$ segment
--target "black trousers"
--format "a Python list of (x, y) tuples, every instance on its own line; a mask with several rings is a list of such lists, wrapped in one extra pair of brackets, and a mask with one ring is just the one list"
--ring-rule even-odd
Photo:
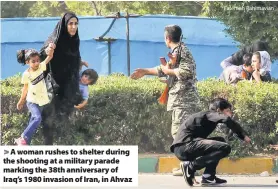
[(190, 165), (193, 170), (199, 170), (203, 168), (205, 168), (204, 174), (216, 175), (216, 168), (220, 160), (225, 157), (229, 155), (231, 151), (231, 147), (226, 143), (224, 138), (220, 137), (212, 137), (214, 138), (209, 138), (205, 139), (201, 138), (197, 138), (190, 142), (174, 148), (174, 152), (177, 158), (182, 161), (190, 161)]
[[(54, 132), (55, 128), (55, 123), (56, 119), (55, 114), (56, 114), (55, 107), (52, 101), (51, 103), (46, 105), (46, 107), (42, 113), (42, 128), (44, 139), (44, 145), (53, 145)], [(54, 98), (53, 100), (55, 100)]]

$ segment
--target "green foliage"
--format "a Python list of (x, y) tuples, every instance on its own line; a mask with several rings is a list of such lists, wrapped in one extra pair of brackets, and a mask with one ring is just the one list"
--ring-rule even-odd
[(196, 2), (189, 2), (169, 1), (150, 1), (142, 2), (144, 1), (138, 2), (127, 2), (124, 1), (120, 2), (109, 2), (113, 5), (111, 8), (111, 12), (115, 12), (128, 10), (131, 13), (139, 14), (143, 15), (148, 14), (161, 14), (180, 15), (187, 15), (198, 16), (200, 13), (202, 9), (202, 3)]
[(237, 140), (231, 142), (234, 147), (233, 155), (241, 156), (246, 155), (251, 155), (254, 153), (260, 153), (267, 148), (268, 144), (273, 144), (278, 142), (278, 137), (276, 128), (275, 124), (278, 119), (278, 85), (274, 83), (263, 83), (259, 84), (246, 81), (239, 82), (236, 86), (227, 85), (224, 83), (212, 79), (211, 79), (198, 83), (198, 88), (201, 98), (204, 107), (208, 105), (210, 100), (216, 97), (221, 97), (225, 98), (230, 101), (233, 105), (235, 116), (245, 129), (250, 135), (254, 142), (254, 146), (245, 146), (243, 149), (241, 142)]
[(63, 8), (60, 3), (59, 3), (56, 1), (37, 1), (30, 9), (28, 15), (28, 17), (39, 17), (43, 16), (46, 17), (51, 17), (60, 16), (67, 10)]
[[(162, 153), (169, 152), (169, 147), (172, 142), (172, 138), (170, 134), (171, 124), (171, 116), (170, 112), (166, 112), (166, 107), (158, 104), (157, 100), (164, 88), (164, 84), (153, 78), (148, 78), (137, 80), (132, 80), (120, 74), (114, 74), (107, 77), (101, 77), (96, 85), (90, 87), (90, 97), (88, 106), (83, 111), (76, 111), (68, 118), (59, 117), (56, 121), (55, 144), (60, 145), (139, 145), (139, 152), (151, 152)], [(232, 156), (244, 156), (259, 152), (261, 153), (263, 149), (267, 149), (268, 144), (278, 143), (277, 129), (278, 125), (278, 84), (274, 83), (266, 83), (258, 84), (247, 82), (241, 82), (236, 86), (227, 85), (214, 79), (207, 79), (198, 83), (198, 89), (201, 99), (201, 104), (204, 110), (207, 109), (209, 102), (216, 97), (223, 97), (228, 99), (234, 106), (235, 115), (244, 128), (250, 135), (254, 142), (253, 147), (247, 146), (242, 146), (242, 143), (237, 140), (229, 141), (233, 147)], [(2, 131), (2, 143), (6, 145), (13, 143), (13, 139), (18, 137), (25, 127), (29, 116), (26, 109), (20, 112), (15, 108), (20, 95), (20, 80), (18, 75), (7, 79), (1, 82), (2, 90), (2, 121), (1, 125)], [(42, 132), (40, 128), (35, 135), (32, 144), (43, 144), (42, 138)], [(213, 135), (224, 135), (217, 131)]]
[[(144, 79), (136, 81), (128, 79), (125, 76), (113, 75), (108, 77), (99, 79), (98, 84), (90, 88), (91, 96), (87, 108), (83, 111), (76, 111), (70, 117), (70, 125), (62, 116), (56, 123), (57, 132), (55, 144), (76, 144), (80, 145), (85, 144), (108, 144), (112, 145), (116, 144), (120, 145), (125, 144), (137, 144), (142, 147), (141, 151), (148, 151), (163, 152), (168, 150), (171, 140), (169, 129), (169, 125), (171, 125), (171, 115), (165, 111), (165, 107), (157, 104), (157, 99), (163, 89), (163, 85), (158, 80), (148, 79)], [(16, 94), (15, 91), (20, 92), (18, 76), (3, 81), (2, 100), (6, 99), (10, 96), (10, 104), (7, 108), (3, 107), (3, 116), (6, 116), (2, 123), (2, 133), (4, 137), (2, 141), (5, 144), (12, 144), (14, 138), (18, 137), (23, 130), (26, 123), (26, 118), (28, 117), (27, 110), (21, 113), (25, 119), (21, 120), (16, 118), (18, 122), (12, 121), (19, 113), (15, 108), (20, 93)], [(41, 130), (38, 131), (32, 144), (43, 144)], [(15, 84), (14, 91), (9, 90), (12, 88), (11, 83)], [(17, 81), (13, 80), (17, 77)]]
[[(237, 2), (206, 2), (203, 7), (203, 13), (208, 16), (216, 18), (222, 22), (227, 26), (226, 32), (232, 36), (235, 40), (240, 42), (242, 46), (243, 45), (249, 45), (253, 42), (257, 40), (264, 40), (268, 42), (270, 48), (269, 52), (272, 58), (277, 59), (278, 55), (278, 37), (277, 39), (278, 33), (278, 2), (270, 1), (258, 1), (254, 2), (246, 1)], [(262, 8), (267, 8), (270, 10), (262, 10)]]
[(159, 14), (182, 15), (188, 15), (197, 16), (201, 13), (202, 9), (202, 2), (196, 2), (162, 1), (146, 1), (148, 2), (140, 1), (78, 1), (39, 1), (35, 2), (1, 2), (2, 6), (2, 17), (43, 17), (60, 16), (66, 11), (72, 11), (81, 16), (94, 15), (109, 15), (115, 12), (125, 12), (127, 11), (132, 14)]
[(36, 2), (28, 1), (1, 1), (1, 18), (19, 17), (27, 17), (30, 9), (33, 5)]

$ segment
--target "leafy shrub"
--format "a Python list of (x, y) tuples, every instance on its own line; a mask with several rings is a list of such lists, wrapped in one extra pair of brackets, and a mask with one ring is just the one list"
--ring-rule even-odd
[[(55, 144), (62, 145), (139, 145), (139, 153), (148, 152), (162, 153), (169, 152), (169, 147), (173, 141), (170, 133), (171, 125), (171, 113), (166, 111), (166, 107), (157, 103), (157, 100), (164, 88), (164, 84), (153, 78), (148, 78), (137, 80), (132, 80), (124, 76), (115, 74), (105, 77), (101, 77), (96, 85), (90, 87), (90, 97), (88, 106), (83, 111), (75, 111), (69, 118), (71, 124), (65, 124), (64, 118), (60, 118), (56, 123)], [(250, 155), (265, 148), (269, 144), (278, 142), (278, 138), (276, 132), (278, 123), (278, 84), (274, 83), (266, 83), (258, 84), (247, 82), (241, 82), (236, 86), (227, 85), (215, 79), (208, 79), (203, 81), (198, 82), (198, 90), (200, 95), (202, 108), (207, 109), (209, 102), (216, 97), (226, 97), (234, 106), (235, 116), (254, 141), (254, 146), (251, 148), (247, 146), (243, 148), (241, 143), (237, 140), (230, 141), (233, 148), (232, 155)], [(2, 145), (9, 145), (13, 143), (13, 139), (19, 136), (25, 127), (29, 116), (26, 108), (22, 111), (16, 110), (16, 104), (19, 98), (21, 89), (19, 76), (15, 76), (1, 81), (2, 109), (2, 120), (1, 125)], [(43, 144), (41, 128), (39, 129), (33, 139), (32, 144), (40, 145)], [(214, 135), (218, 135), (222, 133), (215, 132)]]
[(253, 146), (246, 146), (242, 148), (239, 140), (235, 140), (231, 142), (234, 148), (233, 153), (239, 155), (245, 155), (250, 154), (257, 152), (262, 152), (262, 150), (267, 148), (268, 144), (278, 143), (278, 137), (275, 124), (278, 119), (278, 85), (274, 83), (263, 83), (259, 84), (246, 81), (239, 82), (236, 86), (227, 85), (224, 83), (213, 79), (209, 79), (198, 83), (198, 90), (200, 94), (203, 107), (208, 105), (210, 100), (216, 97), (224, 97), (232, 103), (234, 107), (235, 118), (240, 122), (243, 127), (248, 133), (253, 141)]

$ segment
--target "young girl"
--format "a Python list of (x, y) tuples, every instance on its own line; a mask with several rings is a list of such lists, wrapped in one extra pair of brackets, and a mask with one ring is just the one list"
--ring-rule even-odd
[(43, 73), (46, 69), (46, 64), (52, 59), (55, 46), (56, 45), (50, 42), (47, 57), (44, 61), (40, 63), (40, 59), (39, 54), (36, 50), (32, 49), (25, 50), (21, 50), (17, 52), (17, 58), (19, 63), (28, 64), (29, 68), (24, 72), (22, 78), (21, 83), (24, 84), (22, 91), (21, 97), (17, 105), (17, 110), (21, 110), (25, 102), (27, 96), (27, 107), (31, 113), (31, 117), (29, 121), (28, 125), (22, 134), (20, 138), (16, 139), (15, 141), (17, 145), (25, 145), (30, 144), (32, 136), (38, 127), (42, 120), (41, 115), (42, 110), (44, 105), (48, 104), (50, 100), (49, 100)]
[(254, 70), (253, 74), (252, 75), (255, 80), (255, 81), (259, 82), (263, 81), (266, 82), (271, 81), (271, 77), (270, 73), (271, 69), (271, 62), (269, 53), (266, 51), (259, 51), (254, 53), (253, 52), (252, 61), (252, 66)]

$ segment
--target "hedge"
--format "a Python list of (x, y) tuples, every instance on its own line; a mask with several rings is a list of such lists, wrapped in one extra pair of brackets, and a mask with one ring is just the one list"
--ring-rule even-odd
[[(96, 85), (90, 87), (90, 97), (88, 106), (83, 111), (76, 111), (69, 117), (70, 123), (61, 118), (56, 124), (57, 130), (55, 134), (55, 145), (139, 145), (139, 153), (147, 152), (150, 153), (169, 153), (169, 147), (172, 142), (170, 131), (171, 127), (171, 113), (166, 111), (166, 107), (157, 103), (157, 100), (165, 85), (155, 78), (146, 78), (138, 80), (132, 80), (125, 76), (116, 74), (105, 77), (101, 77)], [(241, 82), (236, 86), (227, 85), (224, 83), (212, 78), (198, 82), (198, 90), (200, 95), (202, 108), (207, 109), (210, 100), (216, 97), (225, 97), (233, 104), (236, 117), (245, 129), (250, 135), (254, 142), (253, 146), (244, 146), (237, 140), (229, 141), (233, 147), (232, 155), (237, 156), (251, 155), (263, 149), (272, 152), (267, 146), (278, 142), (277, 130), (278, 126), (278, 83), (266, 83), (258, 84), (245, 81)], [(28, 120), (29, 115), (26, 107), (21, 111), (16, 110), (16, 104), (19, 98), (21, 89), (20, 80), (20, 74), (1, 81), (1, 104), (2, 118), (1, 127), (2, 145), (12, 145), (15, 138), (17, 138), (24, 129)], [(43, 145), (41, 128), (35, 135), (32, 142), (33, 145)], [(213, 135), (225, 135), (216, 131)]]

